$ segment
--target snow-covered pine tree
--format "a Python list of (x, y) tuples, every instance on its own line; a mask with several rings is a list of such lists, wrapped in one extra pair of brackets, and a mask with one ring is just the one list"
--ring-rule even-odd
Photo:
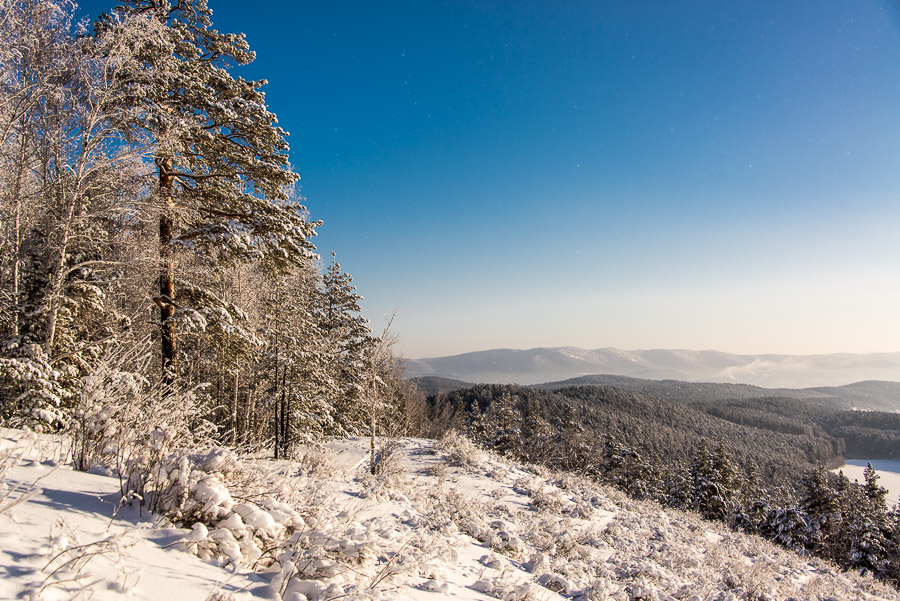
[(807, 546), (816, 552), (824, 546), (829, 544), (841, 521), (841, 507), (839, 495), (830, 484), (828, 473), (823, 465), (819, 465), (801, 480), (802, 490), (798, 507), (809, 516), (809, 531), (807, 537)]
[(577, 418), (574, 407), (570, 404), (565, 404), (562, 414), (558, 419), (556, 425), (557, 433), (552, 444), (553, 464), (563, 469), (573, 471), (581, 471), (587, 469), (590, 463), (591, 448), (584, 427)]
[(518, 407), (520, 402), (518, 397), (512, 396), (508, 390), (503, 390), (499, 399), (494, 399), (485, 413), (485, 432), (484, 444), (489, 448), (503, 455), (513, 457), (521, 456), (523, 443), (522, 436), (522, 415)]
[(185, 307), (178, 291), (190, 282), (178, 280), (176, 251), (189, 251), (203, 258), (210, 268), (231, 262), (263, 260), (276, 270), (310, 261), (315, 247), (309, 242), (318, 223), (306, 220), (304, 210), (291, 196), (291, 188), (298, 178), (289, 163), (286, 133), (277, 125), (276, 116), (267, 109), (261, 88), (266, 81), (248, 81), (230, 74), (231, 67), (250, 63), (254, 58), (243, 35), (223, 34), (212, 28), (211, 12), (205, 0), (120, 0), (113, 17), (100, 18), (95, 29), (100, 33), (121, 28), (124, 23), (136, 18), (147, 20), (149, 35), (135, 43), (139, 67), (120, 74), (133, 87), (129, 101), (143, 112), (133, 125), (153, 136), (157, 183), (154, 196), (158, 225), (159, 259), (158, 292), (153, 299), (159, 307), (162, 368), (167, 380), (177, 376), (177, 309)]
[(796, 505), (786, 507), (769, 507), (765, 517), (759, 527), (759, 533), (766, 538), (775, 542), (787, 548), (805, 554), (811, 545), (809, 537), (811, 530), (808, 514)]
[(873, 510), (879, 513), (887, 513), (887, 503), (886, 498), (888, 490), (877, 483), (879, 477), (871, 463), (867, 463), (867, 467), (864, 470), (864, 480), (863, 489), (866, 496), (872, 504)]
[(264, 401), (261, 413), (266, 425), (267, 438), (273, 438), (278, 453), (289, 454), (292, 443), (318, 441), (324, 436), (337, 430), (331, 395), (332, 390), (326, 341), (319, 328), (318, 313), (322, 278), (318, 270), (311, 265), (269, 281), (263, 301), (260, 332), (268, 342), (260, 368), (261, 378), (267, 381), (263, 397)]
[[(883, 499), (879, 497), (877, 490), (873, 490), (877, 485), (874, 478), (867, 477), (864, 484), (851, 484), (845, 493), (841, 528), (838, 540), (841, 545), (838, 552), (838, 561), (844, 565), (881, 575), (888, 573), (890, 568), (889, 557), (895, 542), (890, 539), (891, 533), (886, 506)], [(869, 475), (875, 475), (873, 469)], [(875, 499), (869, 496), (874, 493)]]
[(741, 470), (734, 462), (724, 442), (719, 441), (713, 454), (713, 466), (718, 479), (720, 490), (720, 497), (717, 501), (721, 506), (716, 510), (721, 512), (723, 518), (728, 518), (735, 510), (740, 494), (742, 479)]
[(370, 357), (375, 345), (367, 320), (360, 315), (362, 297), (357, 293), (351, 276), (342, 270), (332, 251), (332, 261), (325, 272), (317, 310), (320, 334), (322, 338), (331, 387), (328, 394), (333, 403), (333, 408), (339, 431), (330, 433), (361, 434), (368, 431), (370, 413), (365, 401), (369, 398), (371, 388), (370, 367)]
[(553, 451), (552, 445), (554, 436), (556, 432), (552, 425), (544, 418), (541, 406), (537, 399), (529, 397), (526, 401), (522, 427), (523, 449), (523, 460), (534, 463), (547, 463), (551, 460)]
[(702, 441), (692, 460), (689, 470), (693, 497), (693, 507), (708, 519), (718, 519), (722, 520), (728, 517), (734, 507), (738, 489), (738, 482), (737, 471), (724, 445), (719, 443), (714, 453), (710, 451), (705, 441)]
[(687, 469), (682, 465), (669, 466), (667, 473), (663, 476), (662, 489), (659, 496), (662, 503), (668, 506), (684, 510), (689, 509), (692, 503), (693, 498), (690, 477)]

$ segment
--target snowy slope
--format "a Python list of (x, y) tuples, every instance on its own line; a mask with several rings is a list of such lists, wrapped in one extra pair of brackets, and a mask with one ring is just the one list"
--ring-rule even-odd
[[(350, 439), (307, 452), (295, 462), (244, 462), (253, 470), (266, 472), (267, 493), (290, 502), (297, 514), (261, 495), (233, 498), (224, 491), (209, 502), (222, 504), (219, 522), (187, 531), (162, 526), (124, 506), (115, 517), (117, 478), (75, 472), (60, 463), (62, 445), (47, 438), (35, 439), (14, 431), (2, 431), (3, 448), (18, 446), (23, 458), (10, 461), (4, 484), (21, 487), (0, 504), (0, 599), (175, 599), (282, 598), (289, 601), (340, 599), (492, 599), (521, 600), (587, 599), (724, 601), (735, 599), (896, 599), (896, 591), (856, 574), (840, 574), (824, 563), (806, 560), (753, 537), (733, 533), (696, 517), (629, 500), (617, 492), (571, 476), (559, 476), (517, 465), (477, 450), (466, 439), (450, 438), (440, 442), (404, 438), (385, 451), (384, 472), (376, 477), (368, 474), (368, 440)], [(272, 547), (248, 561), (250, 532), (272, 534)], [(1, 509), (32, 483), (42, 492), (10, 509)]]
[(99, 474), (77, 472), (59, 462), (65, 454), (64, 447), (49, 437), (38, 437), (18, 431), (0, 430), (0, 452), (18, 448), (24, 455), (8, 473), (4, 483), (18, 489), (7, 501), (20, 497), (29, 488), (38, 494), (0, 514), (0, 599), (36, 599), (57, 600), (89, 597), (95, 601), (129, 598), (148, 601), (160, 599), (161, 594), (177, 594), (173, 599), (206, 599), (217, 591), (233, 592), (262, 583), (258, 577), (233, 575), (169, 546), (183, 538), (187, 531), (156, 526), (150, 516), (141, 516), (133, 507), (119, 507), (119, 479)]

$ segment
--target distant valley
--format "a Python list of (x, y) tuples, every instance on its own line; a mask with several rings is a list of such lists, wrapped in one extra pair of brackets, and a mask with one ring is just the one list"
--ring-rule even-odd
[[(900, 353), (797, 355), (741, 355), (716, 351), (660, 350), (583, 349), (574, 347), (558, 347), (523, 350), (501, 349), (474, 352), (445, 357), (406, 360), (407, 376), (438, 376), (479, 383), (513, 383), (529, 385), (599, 374), (653, 380), (671, 380), (752, 385), (772, 389), (819, 388), (824, 395), (830, 394), (829, 389), (863, 381), (883, 381), (870, 383), (867, 390), (858, 391), (860, 398), (895, 394), (900, 388), (890, 384), (900, 381)], [(900, 409), (900, 397), (895, 397), (897, 404)]]

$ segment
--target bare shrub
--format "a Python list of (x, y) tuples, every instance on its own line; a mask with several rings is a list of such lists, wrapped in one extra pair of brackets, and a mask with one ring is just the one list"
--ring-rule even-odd
[(297, 469), (297, 475), (316, 478), (333, 476), (339, 469), (332, 459), (330, 454), (326, 452), (321, 445), (313, 444), (299, 445), (293, 448), (291, 458)]
[(14, 507), (29, 500), (40, 493), (40, 489), (36, 488), (34, 484), (14, 483), (8, 482), (6, 479), (10, 471), (24, 456), (26, 449), (19, 444), (14, 447), (0, 450), (0, 515), (7, 513)]
[(199, 388), (183, 391), (149, 383), (141, 374), (147, 373), (151, 355), (148, 341), (128, 351), (109, 355), (99, 362), (84, 381), (84, 385), (78, 396), (71, 433), (73, 440), (73, 458), (76, 469), (87, 470), (98, 462), (113, 468), (119, 477), (122, 497), (139, 499), (150, 511), (167, 513), (184, 502), (191, 461), (186, 449), (210, 449), (214, 427), (202, 418)]
[(403, 470), (399, 463), (401, 443), (398, 439), (392, 438), (380, 438), (380, 448), (377, 449), (377, 453), (375, 474), (381, 476), (396, 476), (403, 472)]
[[(38, 596), (43, 599), (47, 591), (54, 589), (61, 590), (71, 599), (82, 597), (88, 600), (93, 594), (93, 587), (97, 582), (88, 569), (88, 565), (95, 559), (102, 557), (121, 565), (125, 556), (124, 550), (129, 544), (125, 535), (110, 535), (98, 540), (86, 543), (80, 542), (76, 531), (63, 520), (58, 520), (51, 532), (50, 541), (50, 558), (41, 571), (45, 574)], [(117, 587), (120, 592), (127, 593), (137, 584), (137, 579), (126, 570), (121, 570)]]
[(481, 469), (484, 465), (485, 461), (484, 454), (472, 441), (452, 430), (444, 435), (438, 444), (439, 449), (447, 455), (447, 459), (450, 465), (476, 470)]

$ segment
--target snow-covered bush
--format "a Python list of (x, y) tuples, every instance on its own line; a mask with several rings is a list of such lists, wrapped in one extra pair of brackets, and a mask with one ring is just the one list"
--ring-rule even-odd
[[(395, 438), (379, 437), (377, 441), (372, 441), (374, 451), (374, 470), (370, 464), (370, 473), (378, 476), (391, 478), (400, 476), (404, 469), (399, 465), (397, 452), (400, 446), (399, 440)], [(370, 462), (373, 457), (370, 454)]]
[(309, 477), (320, 477), (332, 475), (336, 473), (337, 469), (329, 454), (324, 451), (321, 445), (311, 443), (304, 445), (297, 445), (293, 447), (291, 458), (297, 470), (297, 475)]
[(64, 411), (64, 403), (70, 398), (70, 394), (61, 383), (63, 375), (51, 366), (50, 359), (38, 344), (21, 344), (14, 342), (6, 345), (0, 357), (0, 423), (16, 428), (25, 427), (39, 431), (50, 431), (66, 425), (67, 417)]
[(485, 462), (483, 451), (478, 448), (472, 441), (453, 430), (451, 430), (442, 437), (438, 445), (439, 449), (445, 453), (450, 465), (461, 467), (477, 471), (483, 467)]
[[(198, 389), (178, 391), (159, 385), (151, 385), (141, 374), (147, 373), (151, 354), (132, 351), (106, 357), (86, 377), (76, 400), (71, 430), (73, 441), (73, 460), (77, 469), (86, 470), (99, 463), (109, 467), (119, 476), (123, 498), (136, 498), (151, 511), (180, 513), (198, 482), (190, 482), (190, 472), (195, 469), (204, 475), (221, 469), (221, 457), (212, 450), (211, 436), (214, 428), (202, 418)], [(219, 457), (219, 463), (209, 468), (212, 457)], [(187, 449), (194, 449), (195, 455), (191, 456)]]

